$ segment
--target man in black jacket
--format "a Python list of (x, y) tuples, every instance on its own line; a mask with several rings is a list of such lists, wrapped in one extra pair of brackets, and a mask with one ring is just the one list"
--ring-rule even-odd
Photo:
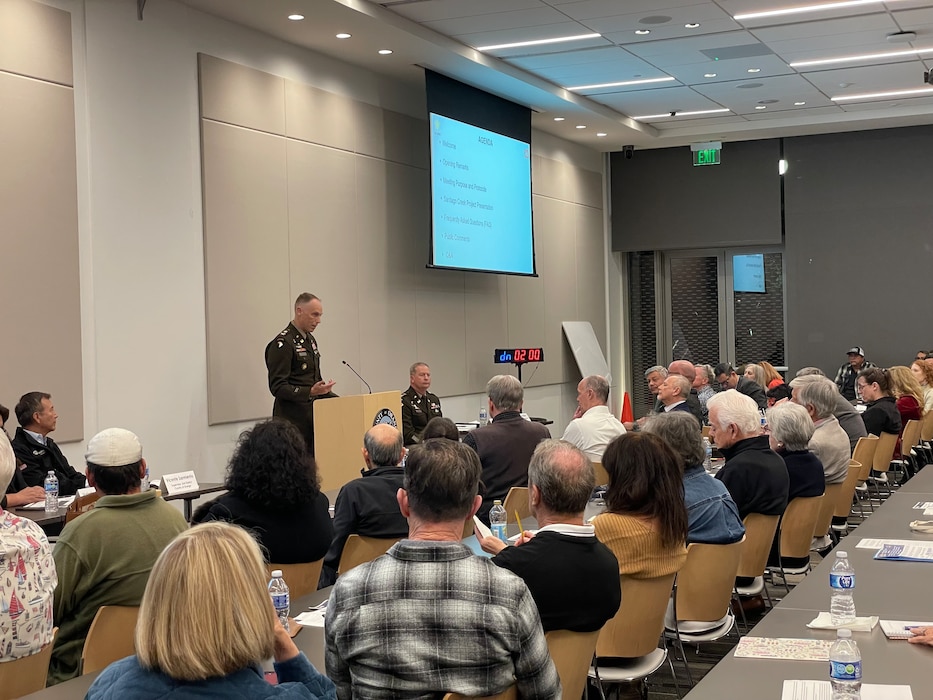
[(78, 489), (86, 486), (86, 477), (70, 465), (55, 442), (47, 435), (56, 429), (58, 416), (52, 403), (50, 394), (41, 392), (31, 392), (22, 396), (15, 408), (15, 414), (20, 425), (17, 429), (12, 443), (16, 458), (26, 466), (20, 472), (27, 486), (43, 486), (48, 472), (53, 471), (58, 479), (60, 496), (74, 495)]
[(714, 372), (716, 380), (720, 385), (723, 391), (733, 389), (742, 394), (749, 396), (757, 405), (758, 409), (763, 409), (767, 408), (767, 397), (763, 388), (755, 382), (743, 376), (739, 377), (730, 363), (720, 363), (715, 367)]

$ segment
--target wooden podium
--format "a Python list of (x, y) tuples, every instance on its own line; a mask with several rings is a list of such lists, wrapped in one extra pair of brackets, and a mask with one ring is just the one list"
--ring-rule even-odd
[(360, 471), (364, 466), (361, 450), (366, 431), (379, 422), (395, 423), (401, 430), (401, 391), (394, 390), (378, 393), (346, 396), (317, 400), (313, 403), (315, 444), (315, 457), (321, 478), (321, 491), (338, 489), (348, 482), (360, 476)]

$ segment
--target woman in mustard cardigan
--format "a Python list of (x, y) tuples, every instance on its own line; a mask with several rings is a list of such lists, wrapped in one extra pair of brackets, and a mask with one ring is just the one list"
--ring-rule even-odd
[(677, 572), (684, 564), (686, 557), (685, 543), (688, 527), (688, 517), (684, 499), (682, 463), (670, 448), (657, 436), (642, 432), (629, 432), (618, 437), (609, 444), (603, 457), (603, 465), (610, 476), (606, 497), (607, 511), (594, 519), (596, 535), (615, 555), (619, 563), (620, 573), (638, 578), (652, 578)]

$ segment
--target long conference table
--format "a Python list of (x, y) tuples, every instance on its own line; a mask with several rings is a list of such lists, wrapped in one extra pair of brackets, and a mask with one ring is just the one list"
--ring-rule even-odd
[[(876, 550), (855, 547), (864, 538), (933, 541), (933, 535), (910, 531), (909, 522), (924, 519), (923, 511), (912, 508), (919, 502), (933, 502), (933, 465), (917, 474), (845, 538), (837, 548), (847, 552), (856, 575), (855, 603), (858, 615), (909, 621), (933, 621), (933, 563), (874, 560)], [(753, 697), (757, 700), (780, 700), (784, 679), (809, 680), (829, 680), (827, 662), (735, 658), (734, 648), (686, 696), (687, 700)], [(887, 639), (878, 624), (871, 632), (852, 632), (862, 656), (863, 684), (910, 685), (914, 700), (933, 698), (933, 647)], [(751, 637), (834, 640), (836, 631), (810, 629), (805, 626), (822, 611), (828, 611), (830, 602), (829, 573), (835, 554), (835, 549), (750, 631)]]

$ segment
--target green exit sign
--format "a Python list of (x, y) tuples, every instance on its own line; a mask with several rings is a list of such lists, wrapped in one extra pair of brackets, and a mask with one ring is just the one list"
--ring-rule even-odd
[(720, 164), (720, 149), (716, 148), (707, 148), (709, 149), (704, 149), (693, 151), (693, 162), (694, 166), (712, 165), (716, 165)]

